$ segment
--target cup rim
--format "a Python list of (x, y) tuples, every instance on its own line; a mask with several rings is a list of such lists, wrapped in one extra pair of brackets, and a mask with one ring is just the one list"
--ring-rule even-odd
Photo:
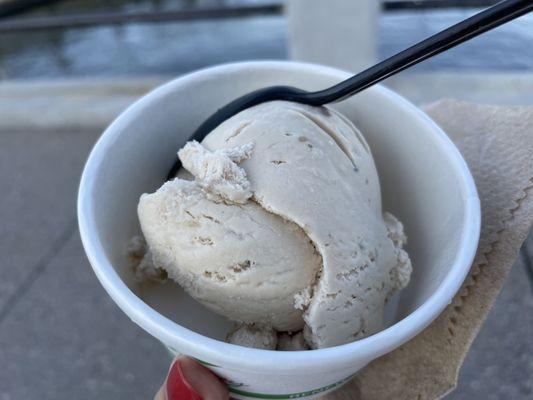
[(284, 352), (249, 348), (226, 343), (195, 332), (176, 323), (149, 306), (130, 290), (115, 271), (106, 255), (96, 229), (92, 193), (97, 183), (94, 178), (109, 145), (113, 142), (127, 121), (148, 104), (183, 86), (215, 74), (254, 70), (261, 71), (275, 70), (289, 72), (306, 71), (332, 77), (340, 81), (352, 75), (348, 72), (316, 64), (285, 61), (250, 61), (220, 65), (203, 69), (177, 78), (155, 89), (131, 105), (116, 118), (104, 132), (93, 147), (84, 167), (79, 187), (77, 207), (80, 236), (89, 261), (101, 284), (121, 309), (137, 324), (164, 343), (177, 343), (179, 348), (190, 348), (194, 355), (200, 354), (211, 363), (219, 363), (234, 369), (272, 370), (273, 366), (280, 371), (309, 370), (313, 368), (323, 368), (325, 364), (334, 359), (336, 364), (346, 366), (356, 359), (369, 361), (391, 351), (412, 338), (426, 327), (443, 311), (458, 291), (469, 271), (476, 252), (480, 233), (481, 217), (480, 204), (474, 180), (465, 161), (456, 147), (439, 126), (417, 107), (396, 93), (380, 85), (376, 85), (368, 89), (378, 92), (426, 124), (449, 158), (465, 198), (465, 212), (461, 235), (460, 247), (445, 277), (431, 296), (415, 310), (399, 321), (375, 334), (353, 342), (328, 348), (305, 351)]

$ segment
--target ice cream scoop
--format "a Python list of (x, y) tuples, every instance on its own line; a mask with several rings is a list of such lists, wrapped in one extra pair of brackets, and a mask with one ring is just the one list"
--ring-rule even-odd
[(321, 259), (304, 231), (295, 224), (267, 211), (252, 200), (242, 205), (211, 201), (196, 182), (178, 179), (166, 183), (154, 194), (142, 196), (138, 207), (142, 230), (152, 254), (154, 265), (160, 266), (192, 296), (212, 310), (233, 320), (251, 323), (260, 322), (280, 330), (297, 330), (303, 327), (302, 312), (293, 306), (295, 294), (313, 283), (317, 272), (321, 267)]
[(156, 193), (142, 195), (138, 208), (139, 219), (154, 264), (162, 268), (192, 296), (211, 309), (235, 321), (292, 332), (303, 329), (306, 342), (311, 348), (323, 348), (345, 343), (367, 336), (382, 328), (385, 301), (408, 283), (411, 270), (409, 258), (403, 249), (405, 238), (401, 223), (391, 215), (382, 213), (379, 180), (370, 149), (362, 134), (350, 121), (331, 109), (278, 101), (266, 103), (247, 109), (226, 121), (209, 134), (201, 144), (190, 141), (179, 153), (183, 166), (193, 175), (194, 180), (177, 178), (164, 184)]

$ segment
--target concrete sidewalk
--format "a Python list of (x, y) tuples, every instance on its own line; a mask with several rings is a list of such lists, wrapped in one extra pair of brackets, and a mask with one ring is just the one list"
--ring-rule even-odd
[[(151, 398), (164, 378), (169, 360), (162, 346), (138, 328), (118, 309), (99, 285), (85, 257), (78, 235), (75, 212), (76, 191), (80, 173), (87, 154), (103, 128), (116, 114), (142, 94), (166, 78), (136, 80), (42, 84), (0, 84), (0, 184), (3, 189), (0, 199), (1, 236), (0, 291), (0, 399), (146, 399)], [(455, 399), (531, 399), (533, 392), (533, 298), (524, 263), (518, 262), (513, 269), (503, 291), (473, 347), (461, 372), (460, 387), (448, 397)], [(482, 102), (500, 102), (518, 104), (533, 104), (533, 79), (529, 76), (508, 76), (507, 85), (500, 80), (439, 75), (410, 77), (405, 76), (392, 82), (392, 86), (417, 102), (433, 101), (445, 95)], [(533, 254), (533, 238), (529, 236), (529, 254)]]

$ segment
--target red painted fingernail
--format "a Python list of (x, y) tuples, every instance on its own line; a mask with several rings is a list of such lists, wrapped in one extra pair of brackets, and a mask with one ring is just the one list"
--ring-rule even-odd
[(187, 381), (179, 361), (178, 359), (172, 366), (168, 375), (166, 384), (167, 398), (169, 400), (203, 400), (202, 398), (196, 391)]

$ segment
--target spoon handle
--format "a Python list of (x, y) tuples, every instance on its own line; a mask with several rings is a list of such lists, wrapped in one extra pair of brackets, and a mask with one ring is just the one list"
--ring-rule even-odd
[(533, 11), (533, 0), (505, 0), (449, 28), (434, 35), (395, 55), (356, 75), (328, 89), (303, 95), (307, 104), (318, 105), (339, 101), (365, 89), (409, 67), (447, 50), (514, 19)]
[[(227, 104), (218, 110), (203, 122), (194, 133), (191, 139), (201, 141), (204, 137), (221, 123), (232, 116), (245, 109), (267, 101), (280, 100), (292, 101), (315, 106), (319, 106), (342, 100), (367, 88), (399, 72), (431, 57), (447, 50), (516, 18), (533, 11), (533, 0), (505, 0), (451, 27), (432, 36), (356, 75), (330, 88), (315, 92), (307, 92), (297, 88), (286, 86), (275, 86), (257, 90), (240, 97)], [(181, 165), (180, 160), (176, 159), (166, 179), (172, 179)]]

